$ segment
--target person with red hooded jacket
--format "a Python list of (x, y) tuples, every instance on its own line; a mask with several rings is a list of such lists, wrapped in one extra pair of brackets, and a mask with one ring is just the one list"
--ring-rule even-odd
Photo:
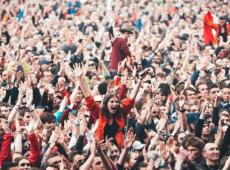
[(131, 57), (131, 53), (128, 46), (127, 42), (130, 35), (130, 34), (134, 34), (133, 33), (131, 28), (123, 28), (119, 31), (123, 34), (119, 37), (116, 37), (112, 43), (112, 52), (110, 62), (110, 66), (109, 68), (112, 75), (112, 76), (116, 75), (117, 71), (118, 71), (118, 67), (119, 63), (127, 57)]

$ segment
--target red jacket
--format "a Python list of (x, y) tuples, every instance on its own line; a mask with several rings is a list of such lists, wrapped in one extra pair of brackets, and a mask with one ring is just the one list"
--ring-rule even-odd
[[(29, 159), (31, 166), (34, 166), (39, 167), (39, 165), (41, 161), (41, 151), (40, 144), (39, 144), (37, 136), (33, 133), (32, 134), (28, 134), (28, 139), (30, 143), (30, 154)], [(11, 134), (5, 134), (3, 138), (3, 141), (0, 154), (0, 167), (2, 167), (5, 162), (12, 162), (11, 144), (12, 136)]]
[(119, 62), (126, 58), (128, 56), (132, 57), (131, 56), (131, 54), (126, 40), (120, 37), (118, 37), (113, 41), (112, 46), (112, 52), (110, 62), (110, 70), (118, 70), (118, 66)]
[[(101, 114), (101, 109), (97, 103), (94, 100), (92, 96), (89, 97), (85, 99), (86, 105), (91, 115), (94, 119), (95, 121), (98, 117), (99, 119), (99, 124), (98, 128), (96, 132), (96, 138), (99, 140), (103, 140), (104, 138), (104, 130), (106, 125), (108, 121), (106, 117), (105, 116)], [(127, 115), (130, 111), (134, 104), (134, 100), (128, 99), (130, 98), (124, 98), (126, 99), (122, 100), (122, 108), (121, 106), (122, 113), (118, 113), (121, 114), (122, 114), (120, 118), (115, 118), (115, 120), (117, 124), (119, 127), (119, 129), (115, 135), (115, 139), (119, 147), (122, 148), (124, 147), (124, 143), (122, 130), (125, 126), (125, 120)]]
[(203, 20), (204, 27), (203, 31), (204, 39), (204, 43), (205, 45), (209, 45), (214, 41), (214, 37), (212, 33), (212, 28), (210, 27), (210, 23), (214, 22), (213, 21), (213, 17), (211, 13), (209, 11), (208, 13), (204, 15)]
[[(220, 25), (218, 24), (214, 24), (213, 22), (213, 18), (210, 12), (206, 13), (208, 14), (205, 14), (203, 21), (204, 21), (204, 43), (207, 45), (211, 44), (209, 43), (211, 42), (216, 45), (218, 45), (218, 41), (220, 29)], [(230, 24), (226, 24), (226, 27), (227, 31), (229, 37), (230, 35)], [(215, 37), (214, 35), (213, 37), (212, 30), (213, 29), (215, 29), (216, 33)]]
[(10, 133), (8, 134), (4, 134), (3, 139), (1, 150), (0, 155), (0, 167), (2, 167), (5, 162), (12, 162), (11, 146), (12, 136)]
[(28, 139), (30, 143), (30, 154), (29, 159), (31, 166), (38, 167), (40, 165), (41, 159), (41, 150), (40, 145), (38, 141), (38, 139), (35, 133), (31, 133), (33, 134), (28, 134)]

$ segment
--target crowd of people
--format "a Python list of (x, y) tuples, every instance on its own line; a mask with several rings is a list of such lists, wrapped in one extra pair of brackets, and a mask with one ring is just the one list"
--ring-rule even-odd
[(228, 0), (46, 0), (0, 0), (0, 7), (0, 169), (5, 170), (104, 170), (230, 170), (230, 13)]

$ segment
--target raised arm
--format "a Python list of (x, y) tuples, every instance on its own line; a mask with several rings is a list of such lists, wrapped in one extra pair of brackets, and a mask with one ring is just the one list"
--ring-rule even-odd
[(89, 97), (91, 96), (91, 92), (90, 89), (89, 89), (87, 84), (83, 76), (83, 74), (84, 70), (80, 68), (76, 68), (74, 71), (75, 77), (76, 75), (77, 80), (79, 83), (79, 85), (82, 91), (85, 98)]
[(14, 119), (14, 118), (16, 115), (17, 111), (18, 111), (20, 106), (22, 102), (23, 97), (25, 94), (25, 90), (23, 88), (19, 88), (19, 94), (18, 99), (16, 104), (13, 108), (8, 117), (8, 122), (11, 123)]
[(16, 119), (15, 122), (16, 130), (15, 145), (15, 153), (23, 154), (22, 153), (22, 134), (20, 124), (18, 119)]
[(121, 153), (121, 154), (117, 162), (117, 164), (123, 166), (125, 161), (125, 159), (128, 153), (128, 151), (131, 147), (133, 144), (135, 139), (135, 135), (133, 134), (132, 129), (129, 129), (129, 130), (126, 135), (126, 137), (124, 143), (125, 146)]
[(10, 129), (9, 130), (9, 125), (3, 120), (1, 120), (1, 124), (3, 129), (5, 133), (3, 137), (3, 141), (1, 146), (0, 157), (0, 168), (3, 167), (4, 163), (6, 162), (10, 162), (12, 161), (11, 148), (10, 149), (11, 145), (12, 135)]
[(31, 121), (27, 128), (28, 135), (28, 139), (30, 143), (30, 153), (29, 160), (31, 165), (36, 167), (40, 167), (41, 159), (41, 150), (40, 145), (38, 141), (38, 138), (34, 132), (34, 130), (35, 124), (38, 122)]
[(91, 95), (91, 92), (83, 76), (83, 74), (84, 70), (79, 68), (78, 68), (74, 70), (75, 75), (77, 78), (79, 84), (79, 88), (80, 87), (85, 98), (85, 104), (90, 112), (91, 116), (93, 117), (94, 121), (98, 118), (100, 112), (100, 108), (98, 104), (96, 103)]
[(111, 164), (110, 160), (106, 154), (106, 152), (105, 152), (107, 148), (105, 142), (104, 144), (104, 140), (100, 141), (97, 145), (97, 149), (102, 161), (104, 166), (106, 170), (112, 170), (113, 168)]
[(195, 126), (195, 136), (201, 138), (203, 127), (205, 115), (206, 103), (204, 103), (202, 108), (200, 116)]
[(96, 153), (96, 141), (94, 140), (92, 144), (91, 142), (90, 149), (90, 155), (86, 161), (79, 169), (82, 170), (90, 170), (91, 167)]
[(139, 79), (136, 84), (131, 94), (130, 93), (130, 98), (131, 100), (135, 100), (136, 97), (142, 82), (142, 79)]

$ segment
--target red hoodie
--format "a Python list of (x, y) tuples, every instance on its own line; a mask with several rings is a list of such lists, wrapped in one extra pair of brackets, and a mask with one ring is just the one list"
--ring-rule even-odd
[(118, 37), (113, 41), (112, 46), (112, 52), (110, 62), (110, 70), (118, 70), (118, 66), (119, 62), (126, 58), (128, 56), (132, 57), (131, 56), (131, 54), (126, 40), (120, 37)]

